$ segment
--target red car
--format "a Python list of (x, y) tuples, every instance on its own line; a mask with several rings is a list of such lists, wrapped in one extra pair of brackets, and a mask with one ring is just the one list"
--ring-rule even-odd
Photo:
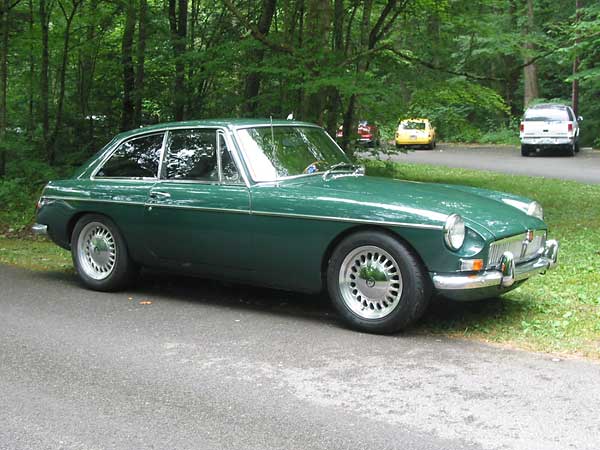
[[(380, 145), (380, 133), (378, 127), (374, 124), (367, 121), (359, 121), (357, 131), (358, 136), (357, 143), (363, 145), (372, 147)], [(340, 126), (336, 134), (336, 139), (341, 139), (343, 136), (343, 126)]]

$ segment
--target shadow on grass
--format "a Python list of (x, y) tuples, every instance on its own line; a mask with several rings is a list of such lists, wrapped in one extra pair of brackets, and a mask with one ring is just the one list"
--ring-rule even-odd
[(528, 302), (520, 301), (499, 297), (479, 301), (467, 302), (452, 301), (442, 297), (435, 297), (419, 325), (425, 330), (453, 334), (459, 333), (466, 334), (473, 332), (486, 333), (493, 329), (500, 327), (507, 327), (519, 323), (526, 314), (528, 309)]

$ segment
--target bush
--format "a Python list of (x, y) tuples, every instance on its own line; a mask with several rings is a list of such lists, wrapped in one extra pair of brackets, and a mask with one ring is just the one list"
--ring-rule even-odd
[(483, 134), (481, 130), (491, 130), (500, 126), (506, 122), (509, 109), (501, 96), (492, 89), (461, 79), (455, 79), (432, 85), (418, 90), (413, 93), (407, 116), (413, 117), (425, 117), (430, 119), (436, 128), (439, 139), (466, 142), (472, 142), (479, 141)]

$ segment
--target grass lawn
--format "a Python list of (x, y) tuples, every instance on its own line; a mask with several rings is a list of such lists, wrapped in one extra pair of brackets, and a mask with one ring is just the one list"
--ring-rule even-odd
[[(600, 359), (600, 185), (596, 186), (558, 180), (517, 176), (488, 172), (420, 165), (407, 165), (377, 161), (365, 161), (368, 174), (420, 181), (468, 185), (511, 192), (538, 200), (544, 206), (546, 220), (550, 228), (550, 237), (560, 240), (559, 266), (545, 275), (536, 277), (501, 298), (481, 302), (461, 303), (439, 300), (434, 303), (422, 321), (413, 328), (417, 332), (466, 337), (531, 350), (580, 355)], [(46, 241), (0, 237), (0, 262), (38, 270), (73, 270), (69, 253)]]

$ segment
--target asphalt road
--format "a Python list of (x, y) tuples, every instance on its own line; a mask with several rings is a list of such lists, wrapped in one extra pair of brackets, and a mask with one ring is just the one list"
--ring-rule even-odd
[(48, 272), (31, 272), (0, 265), (0, 449), (304, 449), (544, 449), (598, 449), (600, 422), (600, 364), (578, 360), (554, 360), (549, 356), (496, 348), (459, 340), (438, 339), (413, 332), (390, 337), (361, 334), (341, 327), (322, 298), (189, 279), (148, 275), (130, 292), (107, 294), (83, 290), (73, 275)]
[[(547, 151), (528, 157), (522, 157), (519, 148), (507, 146), (495, 146), (439, 144), (435, 150), (425, 150), (411, 149), (405, 154), (401, 153), (392, 157), (393, 161), (440, 165), (450, 167), (486, 170), (505, 173), (571, 180), (587, 183), (600, 184), (600, 151), (587, 148), (583, 149), (574, 157), (567, 157)], [(384, 160), (388, 156), (382, 156)]]

